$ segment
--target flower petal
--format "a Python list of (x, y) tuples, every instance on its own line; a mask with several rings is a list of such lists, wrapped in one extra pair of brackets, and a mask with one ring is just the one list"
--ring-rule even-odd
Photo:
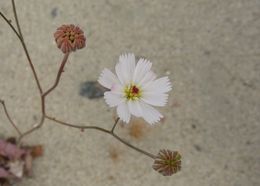
[(163, 116), (159, 111), (158, 111), (151, 106), (143, 102), (140, 102), (140, 105), (142, 109), (143, 114), (142, 115), (142, 116), (146, 122), (147, 121), (149, 124), (153, 124), (161, 120), (159, 119), (164, 117)]
[(109, 91), (108, 91), (104, 93), (104, 97), (106, 102), (110, 107), (114, 107), (120, 104), (124, 101), (123, 97), (119, 94)]
[(0, 168), (0, 178), (3, 179), (3, 178), (6, 179), (13, 177), (12, 176), (8, 171), (1, 167)]
[(168, 92), (172, 89), (171, 84), (168, 77), (166, 76), (167, 77), (163, 77), (158, 79), (154, 81), (144, 85), (143, 87), (143, 91), (145, 92), (160, 93), (164, 93)]
[(131, 83), (133, 75), (135, 68), (135, 58), (134, 54), (124, 54), (119, 57), (119, 64), (118, 62), (115, 68), (118, 78), (123, 85), (126, 85)]
[(146, 73), (146, 74), (138, 84), (141, 86), (142, 86), (148, 83), (153, 81), (154, 79), (155, 81), (156, 75), (154, 72), (150, 71)]
[(123, 98), (124, 92), (123, 86), (119, 83), (114, 83), (116, 84), (113, 84), (111, 88), (111, 92), (113, 92), (113, 93), (121, 95)]
[(114, 84), (118, 84), (119, 82), (119, 81), (115, 75), (109, 70), (108, 69), (104, 69), (101, 73), (100, 78), (99, 76), (98, 82), (103, 86), (109, 89), (111, 89), (113, 85)]
[(131, 100), (129, 101), (128, 102), (128, 106), (131, 114), (137, 117), (141, 117), (142, 115), (142, 109), (139, 103), (139, 101)]
[(120, 105), (118, 105), (117, 109), (117, 113), (118, 115), (121, 120), (127, 123), (129, 123), (130, 119), (130, 112), (126, 103), (125, 102), (121, 103)]
[(165, 106), (167, 102), (168, 98), (168, 94), (160, 93), (146, 93), (144, 92), (141, 99), (145, 102), (151, 105), (156, 106)]
[(4, 140), (1, 140), (0, 138), (0, 155), (5, 156), (12, 160), (16, 159), (21, 158), (21, 156), (25, 154), (25, 151), (22, 149), (21, 149), (17, 146), (11, 143)]
[(140, 82), (141, 82), (141, 81), (150, 70), (152, 66), (152, 63), (149, 61), (145, 59), (141, 58), (141, 60), (140, 58), (137, 64), (134, 72), (133, 81), (136, 85), (137, 84)]

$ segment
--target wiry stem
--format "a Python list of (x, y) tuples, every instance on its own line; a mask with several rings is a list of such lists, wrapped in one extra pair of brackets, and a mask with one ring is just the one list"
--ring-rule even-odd
[(115, 122), (111, 130), (111, 133), (114, 133), (115, 128), (117, 125), (120, 119), (119, 117), (118, 117)]
[(105, 133), (110, 133), (110, 131), (106, 129), (100, 127), (94, 126), (84, 126), (71, 124), (57, 119), (53, 117), (46, 115), (46, 118), (53, 121), (57, 123), (65, 126), (79, 129), (84, 129), (82, 130), (88, 129), (92, 129), (101, 131)]
[(18, 139), (18, 144), (20, 145), (21, 144), (21, 140), (26, 136), (30, 134), (36, 130), (42, 127), (43, 124), (45, 119), (44, 115), (42, 115), (41, 119), (39, 123), (40, 124), (38, 124), (27, 131), (21, 134)]
[(12, 0), (12, 6), (15, 19), (19, 34), (21, 36), (22, 40), (24, 40), (23, 37), (23, 36), (19, 22), (19, 20), (17, 14), (15, 2), (16, 1)]
[(64, 70), (64, 68), (70, 53), (66, 53), (64, 56), (60, 67), (55, 81), (52, 87), (48, 89), (45, 93), (42, 94), (43, 97), (45, 97), (52, 91), (57, 87), (60, 80), (61, 75)]
[(157, 158), (156, 157), (156, 156), (139, 148), (136, 147), (124, 140), (114, 133), (110, 133), (110, 134), (122, 143), (135, 150), (153, 159)]
[(41, 95), (41, 99), (42, 113), (41, 119), (39, 123), (35, 126), (22, 134), (19, 138), (18, 142), (20, 143), (22, 139), (23, 138), (27, 135), (28, 135), (38, 129), (42, 127), (43, 124), (46, 117), (45, 100), (46, 96), (50, 93), (58, 86), (62, 73), (64, 70), (65, 65), (68, 59), (70, 53), (66, 53), (64, 56), (59, 69), (57, 75), (56, 79), (53, 85), (45, 92)]
[(55, 117), (51, 117), (47, 115), (46, 114), (46, 118), (55, 122), (62, 125), (74, 128), (81, 129), (92, 129), (97, 130), (103, 132), (107, 134), (109, 134), (122, 143), (131, 148), (155, 160), (156, 156), (152, 154), (134, 146), (123, 139), (121, 138), (113, 132), (119, 120), (119, 118), (117, 118), (111, 130), (108, 130), (100, 127), (94, 126), (84, 126), (71, 124), (54, 118)]
[(11, 118), (6, 107), (4, 100), (0, 100), (0, 102), (2, 105), (4, 109), (6, 115), (9, 121), (13, 127), (14, 127), (20, 137), (22, 135), (21, 131), (20, 131), (14, 122)]
[[(23, 47), (25, 53), (31, 69), (33, 73), (34, 78), (35, 80), (40, 93), (41, 95), (42, 93), (42, 89), (36, 72), (30, 56), (26, 45), (24, 40), (23, 36), (19, 22), (19, 21), (16, 10), (15, 2), (16, 1), (12, 0), (13, 14), (14, 12), (15, 20), (18, 30), (20, 38), (19, 36), (19, 38)], [(10, 22), (9, 25), (11, 24)]]
[[(36, 72), (30, 56), (26, 45), (24, 41), (24, 40), (19, 22), (18, 16), (17, 15), (15, 2), (16, 1), (12, 0), (12, 4), (14, 16), (15, 16), (15, 21), (18, 29), (18, 33), (17, 31), (11, 23), (1, 11), (0, 13), (1, 17), (2, 17), (14, 32), (20, 41), (22, 45), (24, 51), (28, 61), (31, 69), (33, 73), (34, 78), (36, 82), (38, 90), (39, 90), (40, 95), (42, 95), (42, 90), (39, 79)], [(40, 123), (35, 127), (34, 127), (28, 131), (20, 134), (19, 139), (20, 139), (24, 136), (30, 133), (38, 128), (40, 128), (44, 122), (44, 116), (42, 116)], [(44, 104), (44, 100), (42, 96), (41, 97), (41, 103)]]
[(7, 18), (1, 11), (0, 13), (1, 17), (3, 18), (13, 31), (20, 41), (21, 43), (22, 41), (22, 39), (17, 31), (11, 23), (11, 21), (7, 19)]

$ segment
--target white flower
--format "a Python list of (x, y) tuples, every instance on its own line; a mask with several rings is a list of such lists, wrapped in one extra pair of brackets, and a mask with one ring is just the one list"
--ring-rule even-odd
[(146, 59), (140, 58), (136, 65), (134, 54), (127, 54), (119, 56), (119, 61), (116, 65), (115, 69), (116, 75), (107, 69), (103, 70), (98, 80), (101, 85), (111, 90), (104, 93), (104, 97), (107, 104), (111, 107), (117, 107), (117, 113), (120, 119), (127, 123), (129, 123), (131, 115), (138, 117), (143, 117), (145, 121), (151, 124), (159, 121), (163, 117), (161, 113), (151, 106), (164, 106), (167, 102), (168, 96), (167, 92), (168, 92), (172, 89), (168, 77), (164, 77), (157, 79), (155, 74), (151, 71), (152, 63)]

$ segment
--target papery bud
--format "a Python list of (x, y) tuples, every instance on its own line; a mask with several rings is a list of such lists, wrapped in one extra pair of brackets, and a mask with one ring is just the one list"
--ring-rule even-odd
[(55, 40), (57, 44), (58, 48), (60, 48), (64, 54), (72, 51), (76, 51), (78, 49), (84, 48), (86, 44), (86, 37), (85, 39), (84, 33), (79, 27), (72, 24), (68, 25), (62, 25), (61, 27), (57, 28), (57, 30), (54, 34)]
[(160, 150), (158, 154), (155, 159), (153, 166), (153, 169), (157, 171), (163, 175), (166, 176), (171, 176), (171, 175), (176, 173), (181, 170), (181, 155), (176, 151), (164, 150)]

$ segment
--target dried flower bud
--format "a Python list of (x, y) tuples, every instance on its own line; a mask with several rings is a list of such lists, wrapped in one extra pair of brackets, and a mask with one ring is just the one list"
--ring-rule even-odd
[(155, 159), (153, 166), (153, 169), (157, 171), (163, 175), (166, 176), (170, 176), (175, 173), (176, 173), (181, 170), (181, 155), (176, 151), (164, 150), (160, 150), (158, 154)]
[(86, 39), (84, 35), (84, 33), (79, 27), (72, 24), (68, 25), (63, 25), (57, 29), (57, 30), (54, 34), (55, 40), (57, 44), (58, 48), (60, 48), (64, 54), (72, 51), (76, 51), (76, 49), (80, 49), (85, 47), (86, 43)]

